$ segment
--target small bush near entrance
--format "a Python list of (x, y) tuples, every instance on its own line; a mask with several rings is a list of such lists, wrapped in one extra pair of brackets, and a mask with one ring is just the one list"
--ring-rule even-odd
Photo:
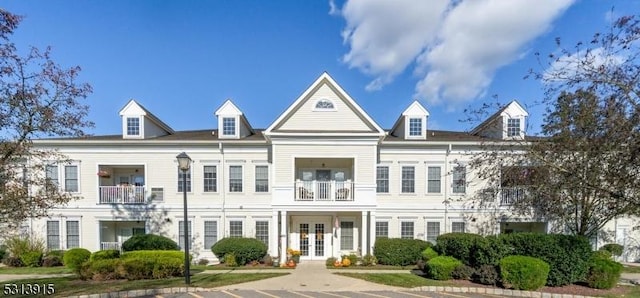
[(500, 271), (503, 285), (518, 290), (536, 290), (545, 285), (548, 275), (550, 269), (548, 264), (540, 259), (526, 256), (507, 256), (500, 261)]
[(599, 250), (604, 251), (611, 253), (611, 255), (616, 256), (621, 256), (623, 252), (623, 246), (619, 244), (614, 243), (610, 243), (602, 246)]
[(328, 267), (333, 267), (337, 259), (334, 257), (330, 257), (326, 259), (325, 264)]
[(267, 254), (267, 246), (260, 240), (253, 238), (223, 238), (214, 244), (211, 249), (219, 260), (225, 260), (225, 255), (232, 252), (235, 254), (238, 265), (244, 265), (252, 261), (259, 261)]
[(427, 261), (434, 258), (438, 256), (438, 254), (433, 248), (429, 247), (428, 247), (421, 253), (422, 255), (422, 260)]
[(592, 288), (603, 289), (609, 289), (615, 286), (620, 278), (623, 267), (621, 264), (612, 260), (600, 258), (593, 258), (591, 262), (588, 274), (586, 279), (588, 286)]
[(377, 260), (375, 256), (370, 254), (366, 254), (362, 259), (362, 265), (365, 266), (374, 266), (377, 264)]
[(29, 251), (22, 253), (19, 258), (25, 266), (30, 267), (40, 267), (42, 264), (42, 260), (43, 254), (42, 252), (34, 251)]
[(429, 260), (426, 264), (425, 269), (428, 276), (433, 279), (440, 280), (447, 280), (452, 279), (452, 272), (459, 266), (463, 263), (453, 257), (447, 256), (439, 256)]
[(422, 258), (421, 252), (431, 245), (430, 243), (422, 240), (416, 239), (386, 238), (378, 238), (375, 243), (374, 250), (374, 254), (377, 259), (379, 264), (387, 265), (402, 266), (416, 264), (416, 262)]
[(127, 251), (150, 250), (179, 250), (180, 248), (176, 242), (166, 237), (160, 235), (148, 234), (140, 234), (133, 236), (127, 240), (122, 244), (122, 250), (126, 252)]
[(118, 250), (101, 250), (95, 252), (91, 255), (90, 260), (93, 261), (108, 259), (116, 259), (120, 257), (120, 251)]
[(89, 250), (82, 248), (73, 248), (64, 253), (64, 262), (65, 266), (79, 273), (82, 264), (90, 259), (91, 253)]

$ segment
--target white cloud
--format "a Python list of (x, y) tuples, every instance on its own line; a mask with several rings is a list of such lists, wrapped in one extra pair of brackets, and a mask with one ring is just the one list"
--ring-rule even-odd
[(344, 41), (350, 46), (350, 50), (343, 58), (348, 65), (374, 77), (367, 90), (376, 90), (389, 83), (414, 61), (414, 73), (421, 78), (416, 86), (416, 96), (432, 104), (445, 102), (450, 108), (483, 95), (497, 69), (512, 62), (522, 56), (527, 43), (548, 30), (553, 20), (571, 4), (574, 0), (551, 0), (543, 1), (515, 0), (398, 1), (370, 0), (349, 0), (342, 9), (341, 15), (347, 20), (347, 26), (343, 33)]
[(549, 66), (545, 71), (542, 78), (544, 83), (551, 84), (555, 82), (563, 82), (570, 78), (581, 77), (581, 76), (596, 72), (602, 67), (609, 69), (619, 66), (625, 63), (628, 57), (623, 56), (624, 52), (618, 52), (618, 54), (612, 54), (606, 51), (602, 48), (597, 48), (587, 51), (580, 51), (560, 57)]

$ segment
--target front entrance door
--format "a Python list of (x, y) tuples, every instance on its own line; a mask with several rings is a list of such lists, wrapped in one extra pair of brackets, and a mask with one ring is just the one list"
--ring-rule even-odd
[(313, 260), (314, 259), (322, 259), (326, 258), (325, 239), (325, 223), (299, 223), (299, 246), (301, 254), (301, 258)]
[(330, 183), (331, 175), (331, 170), (316, 170), (316, 175), (317, 185), (316, 190), (318, 194), (318, 199), (321, 200), (326, 200), (330, 198), (331, 190), (331, 181)]

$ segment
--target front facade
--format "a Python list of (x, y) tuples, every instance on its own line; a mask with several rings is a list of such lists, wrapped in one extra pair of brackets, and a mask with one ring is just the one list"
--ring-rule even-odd
[[(191, 250), (197, 258), (216, 259), (209, 248), (218, 240), (227, 237), (253, 237), (265, 242), (271, 256), (285, 256), (288, 248), (301, 250), (302, 259), (319, 260), (351, 253), (362, 255), (370, 253), (377, 237), (416, 238), (434, 242), (438, 235), (450, 232), (468, 232), (488, 234), (529, 231), (546, 233), (550, 226), (542, 219), (505, 217), (506, 206), (520, 194), (516, 188), (503, 188), (495, 198), (496, 208), (480, 210), (468, 206), (461, 199), (483, 189), (483, 185), (466, 166), (474, 150), (479, 150), (482, 141), (488, 137), (503, 140), (523, 137), (527, 112), (514, 101), (470, 133), (432, 130), (428, 126), (429, 112), (416, 101), (405, 109), (390, 130), (383, 129), (325, 72), (266, 129), (253, 129), (240, 109), (228, 100), (215, 112), (218, 128), (198, 131), (174, 131), (133, 99), (122, 110), (122, 135), (66, 139), (39, 140), (33, 143), (39, 148), (55, 148), (72, 161), (48, 166), (46, 176), (77, 197), (63, 208), (52, 210), (49, 218), (32, 220), (27, 224), (32, 233), (43, 235), (50, 249), (86, 248), (90, 250), (117, 249), (131, 236), (141, 233), (162, 234), (183, 245), (183, 183), (186, 178)], [(193, 161), (186, 175), (178, 170), (176, 156), (185, 151)], [(626, 221), (616, 230), (626, 242), (632, 224)]]

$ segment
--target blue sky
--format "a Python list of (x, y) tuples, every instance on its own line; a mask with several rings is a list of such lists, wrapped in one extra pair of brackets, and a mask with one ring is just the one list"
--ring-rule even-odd
[[(465, 118), (463, 109), (494, 101), (493, 94), (504, 102), (516, 99), (525, 105), (531, 105), (542, 96), (540, 82), (523, 79), (528, 69), (537, 65), (533, 52), (547, 53), (555, 50), (554, 38), (561, 36), (568, 46), (579, 40), (588, 40), (594, 32), (604, 30), (613, 15), (637, 14), (640, 9), (640, 0), (548, 0), (544, 1), (484, 0), (308, 1), (290, 0), (268, 1), (157, 1), (147, 0), (125, 1), (58, 1), (12, 0), (2, 2), (2, 7), (25, 18), (12, 39), (23, 50), (29, 45), (41, 47), (52, 45), (54, 59), (63, 66), (82, 66), (81, 79), (92, 84), (94, 91), (87, 101), (91, 108), (89, 118), (97, 124), (90, 134), (120, 134), (119, 111), (132, 97), (176, 130), (216, 128), (214, 112), (229, 97), (245, 114), (254, 128), (266, 128), (325, 70), (383, 127), (390, 128), (403, 110), (416, 98), (430, 111), (429, 124), (434, 129), (468, 130), (471, 125), (458, 121)], [(530, 117), (534, 131), (542, 117), (540, 109), (530, 108)]]

